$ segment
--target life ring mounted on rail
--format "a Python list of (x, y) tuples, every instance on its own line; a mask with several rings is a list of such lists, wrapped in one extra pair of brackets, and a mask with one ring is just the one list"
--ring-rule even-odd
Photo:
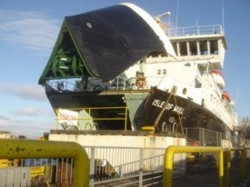
[(142, 78), (138, 78), (136, 81), (136, 85), (138, 89), (144, 89), (146, 85), (146, 81), (145, 77), (140, 77)]

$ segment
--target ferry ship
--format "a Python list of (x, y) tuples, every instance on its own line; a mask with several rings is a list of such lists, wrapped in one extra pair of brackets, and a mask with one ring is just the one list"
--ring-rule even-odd
[(187, 130), (198, 128), (210, 130), (226, 134), (222, 139), (230, 139), (237, 122), (237, 115), (234, 110), (233, 101), (225, 90), (225, 81), (222, 73), (225, 53), (227, 47), (223, 29), (220, 25), (199, 26), (178, 28), (172, 28), (168, 25), (163, 23), (160, 16), (154, 18), (137, 6), (129, 3), (125, 3), (77, 15), (65, 17), (61, 30), (50, 58), (39, 80), (39, 84), (44, 86), (47, 96), (57, 116), (57, 123), (65, 130), (91, 135), (108, 133), (114, 135), (141, 135), (148, 129), (152, 133), (160, 136), (185, 137), (191, 140), (197, 139), (197, 131)]

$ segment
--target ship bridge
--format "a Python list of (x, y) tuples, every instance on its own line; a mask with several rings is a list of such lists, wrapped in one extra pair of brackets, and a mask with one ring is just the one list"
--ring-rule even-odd
[(167, 35), (168, 35), (175, 50), (177, 57), (176, 59), (179, 61), (182, 60), (189, 60), (194, 61), (198, 60), (201, 62), (200, 66), (206, 68), (209, 61), (209, 66), (210, 70), (217, 69), (223, 69), (225, 51), (226, 51), (227, 47), (223, 29), (221, 25), (208, 25), (206, 26), (199, 26), (187, 27), (171, 28), (167, 30)]

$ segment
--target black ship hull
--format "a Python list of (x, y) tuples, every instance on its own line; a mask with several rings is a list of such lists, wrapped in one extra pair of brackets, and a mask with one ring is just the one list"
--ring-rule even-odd
[(149, 95), (146, 100), (144, 110), (144, 121), (143, 126), (154, 126), (156, 132), (165, 132), (170, 131), (175, 132), (179, 132), (183, 133), (186, 128), (203, 128), (219, 132), (225, 132), (229, 130), (224, 123), (216, 116), (212, 112), (208, 110), (204, 107), (195, 103), (191, 100), (177, 96), (168, 92), (165, 92), (159, 89), (153, 89)]

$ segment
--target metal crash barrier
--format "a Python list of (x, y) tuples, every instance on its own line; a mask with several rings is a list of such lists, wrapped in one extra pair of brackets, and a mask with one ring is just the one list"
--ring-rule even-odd
[(226, 150), (225, 151), (225, 186), (231, 187), (231, 168), (232, 170), (231, 164), (232, 166), (231, 154), (232, 152), (236, 153), (237, 151), (239, 154), (238, 159), (240, 159), (240, 181), (243, 182), (246, 178), (247, 180), (247, 150), (249, 150), (250, 148), (230, 148)]
[(223, 152), (223, 148), (219, 147), (211, 147), (191, 146), (171, 146), (166, 149), (164, 161), (164, 187), (172, 187), (173, 166), (174, 156), (175, 153), (197, 153), (214, 152), (218, 153), (218, 161), (219, 165), (218, 170), (218, 181), (219, 187), (221, 187), (223, 186), (224, 174), (224, 169)]
[[(71, 142), (64, 142), (46, 141), (28, 140), (24, 140), (2, 139), (0, 142), (0, 159), (7, 159), (11, 160), (18, 159), (43, 158), (74, 158), (73, 177), (73, 186), (89, 186), (89, 160), (86, 152), (79, 144)], [(39, 170), (43, 168), (38, 168)]]

